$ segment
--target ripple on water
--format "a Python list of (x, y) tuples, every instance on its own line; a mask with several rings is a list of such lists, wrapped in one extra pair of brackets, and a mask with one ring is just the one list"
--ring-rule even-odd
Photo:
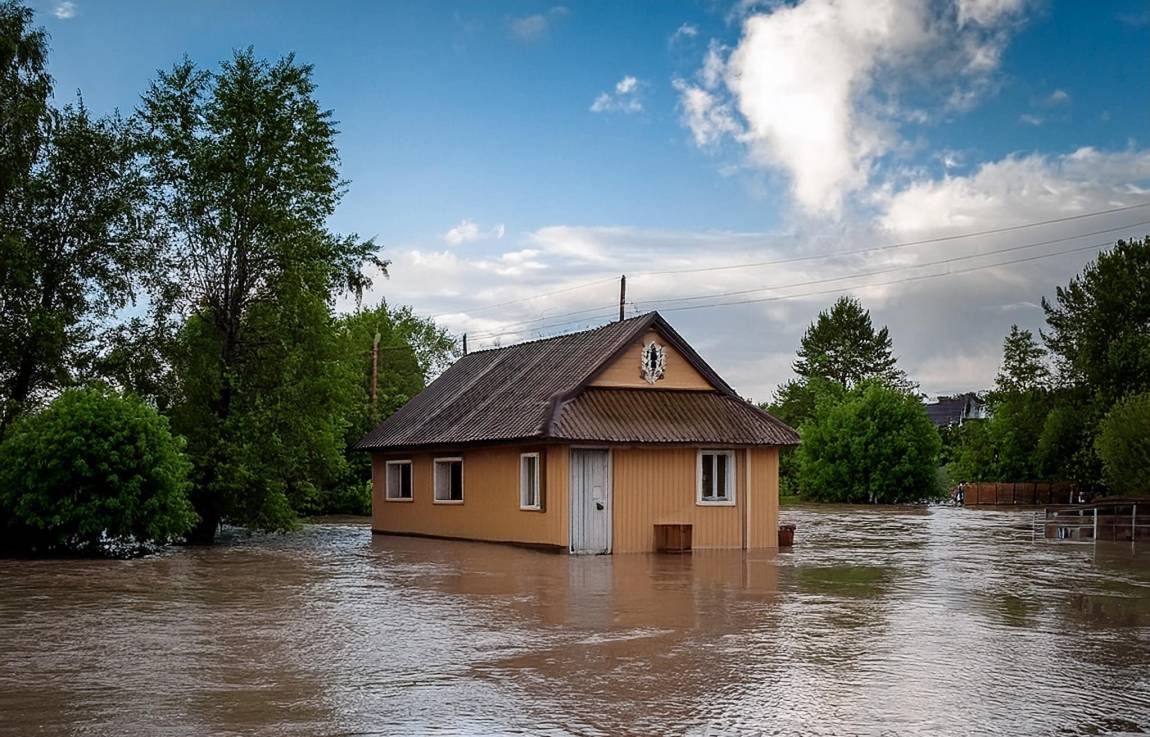
[(569, 557), (494, 545), (374, 536), (361, 524), (318, 524), (285, 536), (232, 536), (212, 549), (178, 549), (133, 561), (0, 561), (0, 735), (347, 735), (351, 734), (744, 735), (1109, 734), (1150, 729), (1150, 552), (1122, 547), (1032, 543), (1028, 513), (937, 508), (786, 508), (782, 516), (798, 525), (797, 547), (783, 552), (702, 551), (686, 556)]

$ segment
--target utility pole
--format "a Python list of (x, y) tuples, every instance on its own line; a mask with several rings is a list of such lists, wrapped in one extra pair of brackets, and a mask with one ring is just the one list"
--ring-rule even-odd
[(465, 357), (468, 353), (467, 335), (465, 332), (462, 337), (462, 352)]
[(371, 352), (371, 375), (370, 396), (372, 415), (376, 413), (377, 399), (378, 366), (379, 346), (381, 335), (377, 331), (374, 336)]
[(626, 297), (626, 276), (621, 274), (620, 281), (619, 315), (619, 321), (624, 320), (624, 313)]

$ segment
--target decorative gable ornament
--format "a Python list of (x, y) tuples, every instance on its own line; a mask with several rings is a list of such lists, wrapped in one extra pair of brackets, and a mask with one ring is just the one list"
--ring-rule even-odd
[(652, 341), (644, 345), (641, 356), (641, 364), (642, 376), (648, 383), (653, 384), (664, 377), (666, 366), (666, 348)]

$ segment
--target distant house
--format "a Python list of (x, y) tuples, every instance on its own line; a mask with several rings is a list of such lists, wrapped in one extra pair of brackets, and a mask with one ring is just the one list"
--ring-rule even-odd
[(777, 545), (779, 447), (798, 443), (797, 434), (784, 423), (739, 397), (660, 315), (652, 313), (587, 331), (464, 355), (420, 394), (366, 436), (358, 447), (373, 454), (373, 531), (530, 544), (578, 553), (618, 553), (654, 550), (657, 525), (692, 525), (693, 548), (771, 548)]
[(941, 396), (933, 403), (926, 403), (925, 408), (928, 416), (936, 426), (943, 427), (962, 425), (966, 420), (975, 419), (984, 419), (988, 416), (986, 402), (977, 394), (971, 392), (950, 396)]

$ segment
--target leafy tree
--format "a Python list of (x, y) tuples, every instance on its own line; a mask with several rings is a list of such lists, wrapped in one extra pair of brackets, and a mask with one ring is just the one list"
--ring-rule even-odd
[(850, 391), (844, 399), (828, 407), (825, 403), (816, 409), (815, 417), (802, 427), (802, 441), (797, 452), (799, 482), (803, 495), (814, 500), (848, 503), (896, 503), (917, 501), (939, 495), (936, 480), (937, 462), (941, 441), (919, 398), (870, 380), (861, 384)]
[(1049, 385), (1049, 370), (1045, 364), (1046, 351), (1037, 342), (1030, 330), (1020, 329), (1015, 323), (1004, 341), (1003, 352), (1003, 360), (997, 375), (995, 391), (1001, 395), (1017, 394), (1045, 390)]
[(150, 260), (145, 238), (147, 220), (141, 216), (145, 191), (131, 128), (118, 118), (93, 119), (81, 102), (53, 111), (46, 102), (52, 86), (45, 70), (46, 48), (43, 31), (30, 29), (31, 12), (13, 3), (0, 4), (0, 151), (0, 433), (31, 402), (69, 384), (89, 353), (104, 321), (133, 300), (136, 275)]
[(1150, 292), (1150, 243), (1144, 240), (1118, 241), (1113, 249), (1103, 252), (1065, 287), (1058, 287), (1054, 301), (1042, 299), (1049, 329), (1042, 334), (1047, 346), (1057, 359), (1063, 383), (1089, 387), (1106, 407), (1125, 396), (1150, 390)]
[(802, 337), (797, 359), (792, 368), (803, 380), (818, 376), (833, 381), (847, 388), (852, 388), (864, 380), (877, 379), (894, 387), (908, 389), (910, 385), (904, 372), (898, 369), (888, 328), (874, 329), (869, 313), (856, 298), (844, 296), (839, 298), (829, 310), (821, 311)]
[(1150, 494), (1150, 392), (1130, 396), (1113, 407), (1099, 425), (1099, 432), (1095, 441), (1097, 452), (1102, 461), (1105, 481), (1110, 489), (1121, 494), (1146, 496)]
[(998, 469), (995, 449), (988, 421), (968, 421), (959, 426), (945, 429), (951, 442), (946, 451), (945, 467), (950, 478), (957, 483), (977, 481), (998, 481)]
[(238, 52), (216, 72), (203, 71), (187, 60), (159, 76), (144, 97), (140, 118), (146, 132), (147, 169), (167, 244), (154, 303), (157, 322), (169, 324), (179, 393), (172, 415), (176, 428), (188, 436), (196, 487), (193, 499), (202, 522), (194, 538), (210, 541), (221, 518), (261, 529), (285, 529), (295, 524), (295, 509), (342, 472), (348, 386), (331, 309), (335, 295), (346, 290), (358, 295), (370, 284), (366, 266), (387, 273), (372, 241), (329, 233), (325, 224), (343, 195), (332, 117), (316, 102), (310, 68), (289, 56), (271, 64), (256, 58), (250, 50)]
[(195, 523), (195, 515), (186, 496), (189, 463), (181, 451), (182, 441), (170, 433), (167, 420), (139, 399), (121, 396), (102, 388), (68, 389), (41, 412), (20, 419), (0, 446), (0, 539), (10, 548), (43, 553), (64, 551), (93, 553), (105, 551), (110, 545), (160, 543), (182, 536)]
[[(349, 403), (343, 414), (345, 420), (346, 470), (332, 485), (303, 510), (309, 513), (338, 514), (369, 514), (371, 501), (369, 455), (351, 448), (372, 428), (425, 388), (430, 378), (446, 367), (456, 353), (455, 340), (431, 320), (416, 316), (409, 306), (393, 308), (382, 302), (374, 308), (362, 308), (338, 318), (337, 327), (340, 337), (341, 365), (350, 382)], [(371, 349), (378, 336), (376, 400), (371, 402)]]

